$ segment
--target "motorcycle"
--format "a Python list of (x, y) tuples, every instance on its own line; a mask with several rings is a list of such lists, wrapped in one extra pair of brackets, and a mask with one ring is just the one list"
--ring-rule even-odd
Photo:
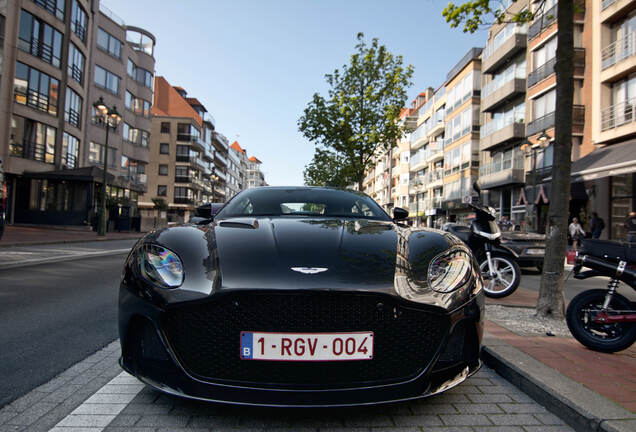
[[(620, 351), (630, 347), (636, 340), (636, 305), (625, 297), (616, 293), (620, 280), (636, 291), (636, 243), (630, 243), (588, 239), (583, 241), (582, 248), (577, 253), (573, 270), (574, 278), (580, 280), (592, 277), (603, 276), (610, 278), (606, 290), (598, 289), (587, 290), (575, 296), (569, 304), (566, 311), (566, 321), (572, 335), (582, 344), (593, 350), (610, 353)], [(590, 269), (582, 271), (583, 267)]]
[[(496, 222), (495, 209), (478, 203), (468, 203), (475, 211), (475, 218), (471, 223), (470, 227), (458, 224), (445, 224), (442, 229), (455, 235), (468, 245), (478, 261), (484, 282), (484, 292), (487, 297), (500, 298), (511, 294), (519, 287), (521, 272), (515, 258), (517, 257), (516, 253), (507, 247), (501, 244), (501, 232)], [(476, 182), (473, 186), (478, 195), (482, 192)]]

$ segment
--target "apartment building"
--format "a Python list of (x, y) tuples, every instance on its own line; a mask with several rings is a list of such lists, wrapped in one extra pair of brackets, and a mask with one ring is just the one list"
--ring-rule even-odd
[(238, 174), (237, 182), (238, 180), (237, 188), (238, 188), (237, 192), (247, 188), (247, 173), (248, 159), (246, 151), (241, 147), (238, 141), (234, 141), (230, 147), (231, 150), (236, 159), (240, 162), (235, 168), (235, 170)]
[(213, 148), (214, 125), (210, 119), (204, 120), (206, 109), (197, 99), (188, 97), (187, 93), (182, 87), (172, 86), (164, 77), (158, 76), (155, 80), (154, 102), (152, 108), (152, 123), (150, 143), (150, 162), (147, 167), (148, 183), (147, 192), (140, 197), (139, 203), (144, 219), (149, 221), (148, 225), (144, 224), (144, 229), (163, 224), (162, 211), (157, 203), (162, 202), (167, 204), (166, 218), (168, 222), (186, 222), (192, 214), (196, 206), (212, 201), (213, 194), (211, 178), (212, 174), (212, 163), (216, 153)]
[(606, 228), (600, 238), (625, 239), (624, 222), (630, 211), (636, 211), (636, 2), (628, 0), (598, 0), (586, 2), (586, 22), (591, 21), (592, 32), (583, 32), (588, 56), (586, 64), (586, 80), (591, 76), (591, 98), (586, 97), (583, 103), (586, 107), (586, 132), (590, 129), (591, 143), (584, 140), (581, 153), (582, 158), (573, 162), (572, 171), (573, 190), (578, 190), (585, 200), (573, 210), (586, 222), (592, 212), (597, 212), (605, 221)]
[(480, 128), (481, 48), (472, 48), (464, 56), (448, 73), (446, 79), (445, 123), (443, 157), (443, 197), (442, 208), (445, 212), (448, 220), (465, 221), (471, 211), (466, 202), (472, 193), (472, 184), (478, 179), (478, 160)]
[[(7, 217), (10, 223), (52, 224), (90, 226), (95, 224), (103, 171), (99, 168), (106, 131), (92, 124), (93, 105), (99, 93), (110, 107), (116, 106), (122, 115), (122, 125), (110, 133), (108, 181), (111, 226), (122, 229), (138, 228), (136, 213), (137, 194), (144, 188), (144, 165), (148, 160), (147, 142), (149, 125), (149, 105), (142, 102), (153, 92), (138, 81), (141, 75), (132, 77), (126, 72), (129, 62), (141, 65), (151, 77), (154, 70), (154, 38), (143, 29), (127, 26), (97, 2), (85, 0), (16, 0), (4, 3), (3, 68), (0, 81), (0, 154), (7, 175), (8, 199)], [(126, 111), (127, 87), (138, 96), (136, 108)], [(134, 142), (122, 138), (125, 124), (136, 129)]]
[(248, 157), (247, 172), (247, 180), (248, 182), (247, 187), (250, 188), (255, 187), (266, 186), (267, 184), (265, 181), (264, 173), (261, 170), (261, 166), (262, 162), (254, 156)]
[(229, 140), (222, 134), (216, 132), (213, 137), (214, 154), (213, 175), (213, 202), (224, 202), (228, 199), (227, 192), (227, 172), (229, 163), (228, 159), (229, 149)]
[[(230, 146), (228, 153), (228, 157), (226, 187), (226, 196), (227, 200), (231, 199), (235, 195), (241, 190), (241, 181), (245, 174), (241, 172), (241, 162), (239, 154), (236, 149)], [(238, 146), (238, 142), (234, 143)]]

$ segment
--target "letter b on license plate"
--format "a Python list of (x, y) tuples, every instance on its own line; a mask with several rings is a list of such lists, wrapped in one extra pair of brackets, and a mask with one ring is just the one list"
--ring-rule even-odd
[(302, 361), (332, 361), (355, 360), (371, 360), (373, 356), (373, 332), (331, 333), (275, 333), (242, 331), (240, 337), (240, 358), (246, 360)]

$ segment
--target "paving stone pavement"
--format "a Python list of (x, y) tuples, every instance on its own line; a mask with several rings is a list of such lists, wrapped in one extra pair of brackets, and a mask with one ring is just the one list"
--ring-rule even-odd
[(444, 431), (448, 432), (543, 431), (549, 432), (572, 431), (569, 426), (486, 366), (465, 383), (443, 394), (425, 399), (379, 406), (329, 409), (295, 409), (244, 407), (198, 402), (162, 394), (148, 387), (144, 387), (122, 372), (117, 363), (120, 344), (116, 341), (25, 396), (0, 409), (0, 432), (11, 431), (95, 432), (99, 431), (116, 432), (241, 431), (383, 432), (387, 431), (408, 432), (423, 432)]

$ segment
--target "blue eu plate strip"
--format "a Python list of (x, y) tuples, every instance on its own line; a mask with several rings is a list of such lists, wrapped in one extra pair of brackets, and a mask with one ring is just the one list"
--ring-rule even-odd
[(253, 350), (252, 346), (253, 346), (253, 332), (241, 332), (241, 359), (252, 359)]

